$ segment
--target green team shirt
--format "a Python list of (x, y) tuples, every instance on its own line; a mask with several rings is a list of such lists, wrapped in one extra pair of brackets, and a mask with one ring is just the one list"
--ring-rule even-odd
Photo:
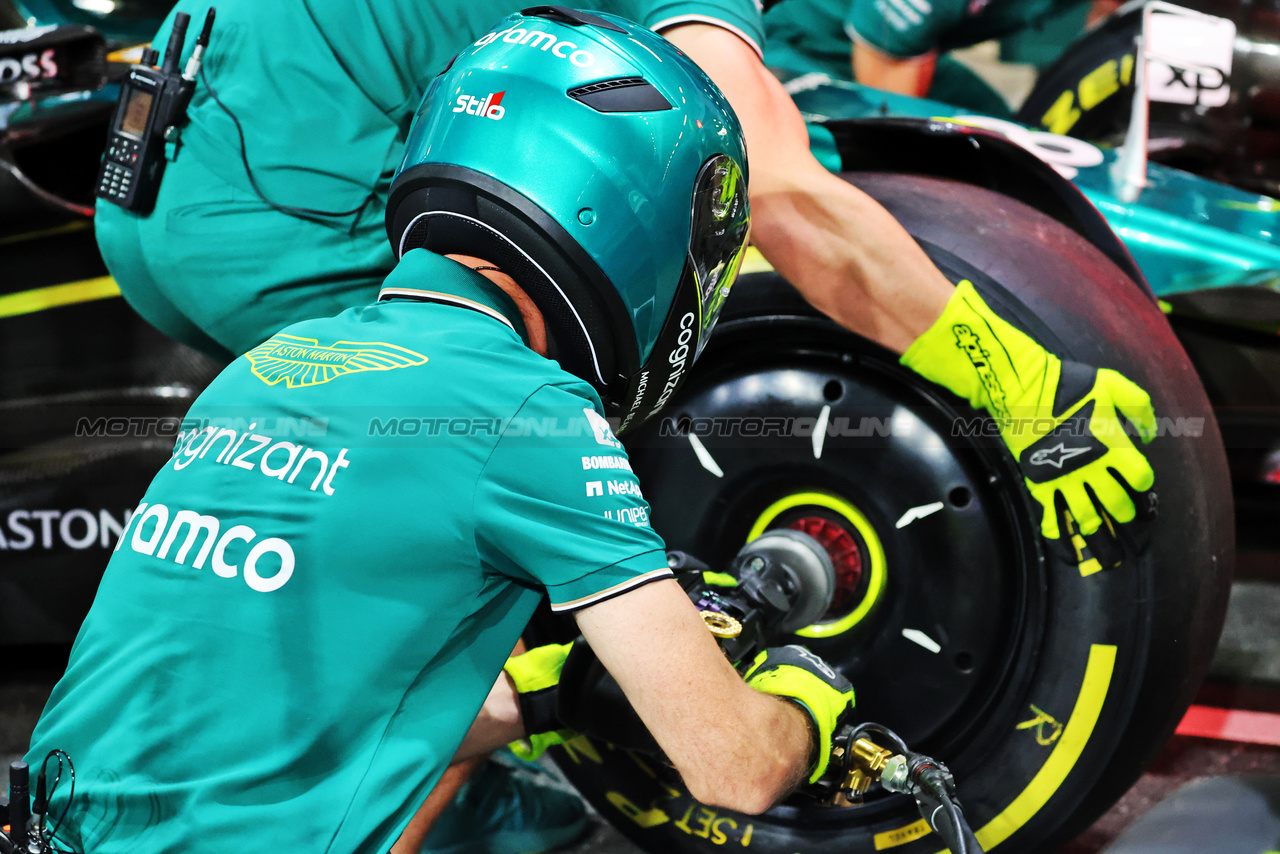
[[(400, 161), (409, 124), (432, 79), (460, 51), (520, 6), (493, 0), (294, 0), (285, 3), (254, 0), (181, 0), (174, 9), (193, 15), (186, 46), (190, 52), (209, 5), (216, 5), (217, 15), (203, 67), (209, 83), (242, 125), (248, 159), (262, 191), (276, 203), (298, 205), (319, 198), (329, 199), (327, 211), (345, 211), (360, 205), (371, 191), (384, 191)], [(732, 30), (759, 50), (765, 38), (757, 0), (600, 0), (589, 5), (596, 10), (617, 14), (656, 30), (685, 22), (707, 22)], [(247, 193), (252, 193), (241, 161), (237, 129), (203, 82), (197, 85), (182, 140), (184, 146), (221, 179)], [(159, 51), (166, 46), (172, 14), (153, 41)]]
[(915, 57), (934, 51), (943, 52), (976, 44), (1012, 33), (1071, 5), (1077, 5), (1084, 0), (854, 0), (846, 6), (845, 29), (849, 34), (888, 54), (898, 57)]
[[(192, 406), (174, 452), (129, 520), (60, 680), (36, 728), (28, 759), (34, 766), (54, 747), (68, 751), (76, 767), (76, 786), (63, 837), (71, 848), (99, 853), (281, 851), (386, 852), (447, 765), (539, 600), (546, 594), (556, 610), (573, 610), (669, 575), (661, 539), (648, 527), (648, 506), (591, 388), (526, 348), (514, 305), (482, 276), (423, 250), (413, 250), (387, 278), (383, 302), (290, 326), (232, 363)], [(436, 303), (404, 299), (424, 288), (444, 293)], [(60, 814), (70, 788), (63, 782), (52, 812)]]
[(1082, 3), (1086, 0), (851, 0), (785, 0), (764, 16), (769, 43), (777, 41), (804, 56), (827, 63), (838, 63), (838, 76), (849, 76), (851, 40), (856, 38), (891, 56), (907, 58), (969, 46), (1022, 29), (1064, 8)]

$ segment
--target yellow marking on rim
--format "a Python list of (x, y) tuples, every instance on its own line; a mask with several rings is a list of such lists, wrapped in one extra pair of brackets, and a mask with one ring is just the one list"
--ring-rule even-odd
[[(1046, 761), (1027, 786), (1004, 810), (974, 834), (982, 848), (988, 851), (1007, 839), (1036, 814), (1056, 792), (1073, 769), (1094, 732), (1113, 676), (1117, 647), (1113, 645), (1092, 644), (1080, 690), (1074, 708), (1056, 745)], [(937, 853), (944, 854), (948, 848)]]
[(66, 233), (71, 233), (89, 229), (91, 224), (86, 220), (68, 222), (58, 226), (7, 236), (0, 239), (0, 246), (8, 245)]
[(773, 503), (759, 517), (748, 534), (748, 542), (759, 537), (780, 514), (800, 506), (817, 506), (832, 510), (847, 520), (858, 532), (867, 546), (867, 556), (870, 564), (867, 594), (857, 608), (838, 620), (810, 625), (797, 631), (797, 635), (814, 638), (832, 637), (847, 631), (865, 618), (884, 590), (886, 578), (886, 560), (881, 542), (873, 527), (864, 515), (850, 503), (834, 496), (823, 493), (811, 492), (790, 495)]
[(748, 246), (739, 270), (739, 275), (761, 273), (774, 271), (773, 266), (764, 257), (756, 246)]
[(61, 306), (120, 296), (120, 290), (114, 279), (109, 276), (105, 276), (80, 281), (44, 287), (0, 296), (0, 318), (23, 315)]

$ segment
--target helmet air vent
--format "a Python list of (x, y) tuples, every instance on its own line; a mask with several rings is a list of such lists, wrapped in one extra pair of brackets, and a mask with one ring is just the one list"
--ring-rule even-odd
[(567, 95), (602, 113), (637, 112), (652, 112), (672, 109), (672, 105), (654, 86), (641, 77), (626, 77), (594, 83), (568, 90)]
[(521, 15), (531, 17), (541, 17), (556, 21), (573, 26), (591, 25), (620, 33), (626, 34), (626, 30), (621, 27), (593, 14), (559, 5), (540, 5), (521, 10)]

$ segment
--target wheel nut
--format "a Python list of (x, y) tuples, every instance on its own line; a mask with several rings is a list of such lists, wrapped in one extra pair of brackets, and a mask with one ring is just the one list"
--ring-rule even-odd
[(880, 783), (887, 791), (896, 792), (905, 792), (907, 787), (907, 780), (909, 771), (907, 761), (902, 755), (894, 755), (886, 760), (881, 771)]

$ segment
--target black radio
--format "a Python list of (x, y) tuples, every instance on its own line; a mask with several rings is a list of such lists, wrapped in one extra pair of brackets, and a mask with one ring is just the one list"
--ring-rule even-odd
[(202, 55), (208, 43), (215, 12), (211, 7), (184, 73), (178, 74), (178, 65), (190, 18), (186, 13), (178, 13), (175, 17), (163, 64), (160, 68), (153, 67), (158, 54), (150, 47), (144, 52), (141, 63), (133, 66), (122, 84), (121, 94), (112, 123), (95, 193), (97, 197), (137, 213), (149, 213), (153, 208), (165, 165), (165, 146), (183, 120), (193, 93)]

